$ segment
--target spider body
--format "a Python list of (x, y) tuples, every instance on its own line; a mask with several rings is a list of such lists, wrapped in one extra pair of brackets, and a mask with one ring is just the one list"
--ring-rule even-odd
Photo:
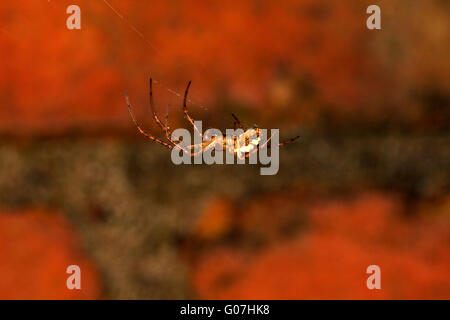
[(236, 155), (239, 157), (242, 155), (253, 153), (259, 149), (261, 140), (259, 128), (252, 128), (246, 130), (246, 131), (236, 137), (236, 136), (225, 136), (226, 143), (226, 147), (227, 151)]
[(209, 137), (204, 136), (205, 141), (200, 144), (196, 144), (189, 146), (191, 150), (194, 149), (194, 150), (198, 149), (204, 151), (213, 149), (225, 151), (238, 156), (239, 158), (245, 157), (245, 154), (249, 154), (256, 151), (258, 148), (261, 140), (260, 135), (259, 137), (260, 132), (259, 128), (253, 128), (245, 131), (238, 135), (220, 135)]
[[(141, 134), (153, 141), (158, 143), (169, 149), (178, 148), (191, 156), (195, 156), (208, 150), (221, 150), (229, 152), (235, 155), (241, 159), (246, 158), (252, 153), (256, 152), (260, 149), (265, 147), (270, 148), (269, 142), (271, 138), (261, 143), (260, 130), (258, 127), (250, 128), (245, 130), (237, 117), (233, 113), (234, 123), (234, 129), (236, 133), (236, 128), (240, 129), (241, 134), (227, 135), (214, 135), (211, 137), (204, 136), (197, 127), (187, 111), (187, 97), (191, 82), (188, 83), (184, 94), (183, 109), (186, 119), (190, 122), (194, 129), (195, 133), (199, 135), (204, 141), (198, 144), (194, 144), (185, 146), (179, 141), (175, 141), (171, 137), (172, 132), (168, 125), (168, 113), (166, 116), (164, 125), (157, 115), (153, 107), (152, 79), (150, 77), (149, 87), (150, 108), (156, 123), (164, 132), (168, 142), (164, 141), (144, 131), (138, 123), (132, 111), (132, 108), (127, 93), (125, 97), (128, 109), (132, 119)], [(278, 144), (281, 146), (297, 140), (300, 137), (298, 136)]]

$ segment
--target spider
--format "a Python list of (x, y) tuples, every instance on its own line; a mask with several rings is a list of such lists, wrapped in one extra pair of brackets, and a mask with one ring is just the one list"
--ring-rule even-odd
[[(192, 157), (209, 150), (216, 148), (220, 150), (227, 151), (238, 156), (241, 159), (248, 158), (250, 154), (255, 152), (264, 147), (270, 148), (271, 146), (269, 142), (271, 138), (267, 139), (264, 143), (260, 144), (260, 130), (256, 125), (252, 128), (245, 129), (239, 119), (233, 113), (234, 125), (234, 131), (237, 127), (244, 132), (237, 136), (220, 136), (204, 137), (209, 139), (198, 144), (187, 145), (187, 149), (181, 145), (180, 141), (176, 141), (171, 138), (172, 132), (168, 125), (168, 110), (165, 119), (164, 125), (157, 115), (154, 109), (152, 82), (152, 77), (149, 80), (149, 100), (150, 108), (156, 123), (162, 130), (165, 134), (166, 138), (168, 142), (162, 140), (143, 130), (137, 121), (132, 110), (132, 108), (127, 92), (125, 95), (126, 103), (132, 119), (139, 132), (152, 141), (156, 142), (171, 150), (174, 148), (178, 148)], [(188, 112), (187, 107), (187, 98), (191, 82), (189, 81), (185, 90), (183, 102), (183, 110), (185, 117), (190, 123), (197, 134), (203, 139), (204, 136), (197, 127)], [(281, 146), (288, 144), (297, 140), (300, 136), (295, 137), (277, 144)]]

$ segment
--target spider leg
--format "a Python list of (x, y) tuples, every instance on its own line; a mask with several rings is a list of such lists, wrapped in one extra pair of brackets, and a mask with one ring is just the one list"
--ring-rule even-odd
[(170, 133), (170, 129), (168, 125), (168, 120), (170, 105), (168, 105), (167, 108), (167, 110), (165, 118), (165, 129), (166, 137), (170, 136), (169, 133)]
[(282, 146), (293, 142), (299, 138), (300, 138), (300, 136), (296, 136), (296, 137), (289, 139), (280, 143), (279, 142), (279, 146)]
[(158, 125), (164, 131), (166, 128), (162, 123), (158, 117), (156, 112), (154, 108), (153, 98), (152, 85), (152, 78), (150, 78), (149, 81), (149, 102), (151, 111), (153, 115), (155, 121)]
[[(293, 142), (299, 138), (300, 138), (300, 136), (296, 136), (296, 137), (289, 139), (280, 143), (279, 142), (279, 146), (282, 146)], [(270, 144), (266, 147), (269, 149), (271, 148), (271, 144)], [(268, 140), (267, 142), (264, 144), (267, 144)]]
[(176, 145), (176, 144), (171, 138), (171, 132), (169, 127), (168, 126), (168, 114), (169, 108), (167, 109), (167, 113), (165, 119), (165, 125), (162, 123), (158, 117), (154, 108), (153, 97), (152, 82), (152, 78), (150, 78), (149, 81), (149, 102), (151, 111), (153, 115), (155, 121), (161, 129), (165, 132), (166, 138), (168, 140), (174, 145)]
[(152, 141), (154, 141), (164, 146), (169, 149), (171, 149), (174, 147), (169, 144), (161, 140), (146, 132), (141, 128), (136, 119), (133, 113), (130, 101), (129, 100), (128, 94), (126, 92), (125, 97), (126, 101), (129, 112), (134, 123), (137, 128), (138, 128), (139, 132), (145, 136)]
[(183, 110), (185, 115), (187, 119), (191, 124), (196, 132), (201, 136), (199, 137), (203, 137), (202, 133), (199, 130), (196, 126), (193, 119), (192, 119), (188, 113), (187, 108), (187, 97), (188, 93), (191, 83), (191, 81), (189, 81), (185, 91), (183, 105)]
[[(194, 157), (199, 154), (204, 152), (206, 150), (203, 145), (203, 143), (198, 143), (200, 144), (195, 144), (186, 146), (188, 150), (185, 150), (187, 149), (181, 147), (178, 145), (174, 146), (177, 148), (179, 148), (183, 151), (188, 155), (192, 157)], [(194, 151), (199, 148), (201, 148), (197, 151)]]
[(166, 137), (166, 139), (170, 141), (173, 145), (176, 148), (180, 149), (184, 152), (188, 154), (191, 154), (186, 149), (182, 147), (176, 142), (171, 139), (171, 135), (172, 133), (168, 125), (168, 118), (170, 105), (168, 105), (168, 106), (165, 118), (165, 124), (164, 126), (158, 117), (154, 108), (153, 97), (152, 82), (153, 82), (151, 77), (149, 80), (149, 98), (150, 108), (154, 117), (155, 121), (165, 133)]
[(245, 131), (239, 119), (232, 113), (232, 117), (234, 118), (235, 122), (234, 121), (235, 126), (234, 129), (236, 129), (236, 123), (237, 125), (240, 129), (241, 129)]
[(202, 148), (198, 151), (190, 154), (193, 157), (201, 153), (203, 153), (218, 146), (222, 147), (221, 148), (220, 150), (222, 150), (223, 145), (223, 141), (219, 140), (213, 140), (212, 142), (210, 141), (206, 141), (200, 144), (192, 145), (190, 146), (192, 150), (193, 149), (192, 147), (196, 148), (196, 147), (200, 146)]

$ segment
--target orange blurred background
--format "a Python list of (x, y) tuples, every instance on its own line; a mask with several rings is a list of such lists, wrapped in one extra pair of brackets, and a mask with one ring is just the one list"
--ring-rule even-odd
[[(207, 299), (450, 299), (450, 133), (450, 81), (448, 3), (436, 0), (380, 1), (382, 30), (366, 29), (368, 1), (309, 0), (203, 1), (9, 0), (0, 4), (0, 299), (196, 298)], [(154, 94), (158, 112), (162, 117), (170, 104), (170, 127), (188, 127), (181, 114), (182, 93), (189, 79), (193, 82), (190, 94), (192, 115), (210, 127), (227, 128), (232, 124), (231, 112), (237, 114), (245, 124), (280, 129), (281, 139), (300, 134), (302, 139), (280, 150), (280, 172), (274, 177), (260, 176), (256, 166), (173, 166), (168, 151), (137, 134), (125, 107), (124, 94), (127, 90), (138, 118), (150, 131), (161, 136), (148, 111), (148, 77), (155, 79)], [(82, 269), (82, 291), (66, 289), (66, 267), (77, 263)], [(382, 290), (368, 290), (366, 268), (373, 263), (382, 267)], [(66, 29), (67, 9), (72, 3), (81, 7), (81, 30)]]

